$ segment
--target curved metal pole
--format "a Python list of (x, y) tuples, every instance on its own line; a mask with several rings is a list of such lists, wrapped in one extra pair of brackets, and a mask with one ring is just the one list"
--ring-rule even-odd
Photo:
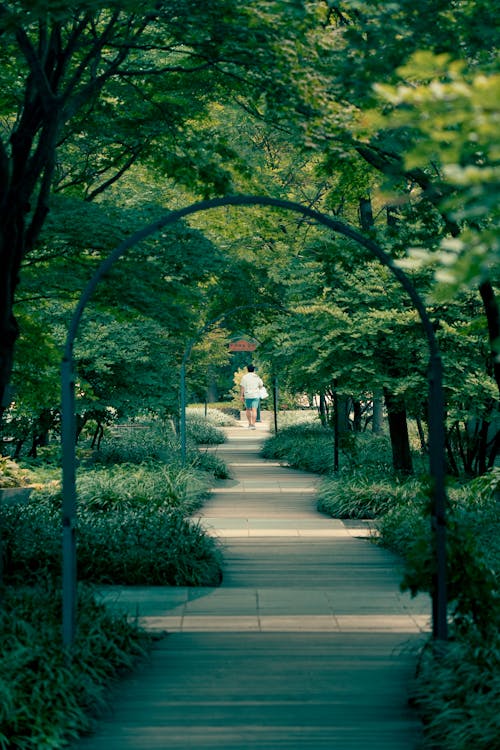
[(444, 478), (445, 456), (443, 396), (442, 389), (442, 368), (439, 350), (432, 325), (422, 300), (408, 278), (388, 254), (373, 241), (365, 237), (352, 227), (293, 201), (268, 197), (237, 195), (197, 202), (181, 209), (169, 213), (130, 236), (109, 255), (98, 268), (84, 290), (70, 322), (64, 350), (61, 383), (62, 392), (63, 518), (63, 596), (63, 638), (65, 646), (71, 646), (74, 640), (76, 603), (76, 547), (75, 532), (76, 516), (74, 410), (73, 344), (84, 309), (101, 278), (127, 250), (168, 225), (190, 215), (223, 206), (267, 206), (294, 211), (310, 218), (333, 231), (351, 239), (371, 252), (384, 266), (388, 267), (406, 291), (419, 315), (425, 332), (430, 352), (429, 371), (429, 437), (430, 471), (433, 482), (433, 507), (432, 516), (437, 548), (435, 582), (433, 597), (433, 634), (436, 639), (447, 640), (446, 549), (445, 529), (446, 497)]

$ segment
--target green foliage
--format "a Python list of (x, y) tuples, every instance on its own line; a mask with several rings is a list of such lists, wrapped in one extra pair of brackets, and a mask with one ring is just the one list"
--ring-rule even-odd
[[(317, 427), (320, 424), (318, 412), (315, 410), (288, 410), (284, 411), (280, 410), (278, 414), (278, 430), (280, 431), (288, 429), (289, 427), (296, 426), (303, 424), (309, 425), (314, 423)], [(274, 432), (274, 422), (271, 422), (271, 428)]]
[(365, 468), (341, 473), (338, 477), (323, 480), (318, 491), (318, 509), (335, 518), (353, 518), (370, 519), (377, 518), (403, 503), (414, 500), (421, 491), (421, 487), (417, 481), (400, 482), (397, 478), (380, 473), (379, 477), (374, 476), (374, 471), (369, 468)]
[(179, 509), (186, 515), (199, 506), (208, 488), (207, 476), (202, 475), (190, 466), (182, 467), (174, 465), (156, 464), (149, 463), (138, 465), (121, 464), (117, 466), (95, 471), (84, 471), (77, 480), (77, 495), (83, 509), (91, 512), (121, 510), (128, 508), (149, 507), (152, 511), (157, 508)]
[(458, 641), (435, 648), (430, 645), (424, 650), (419, 665), (418, 676), (412, 691), (412, 697), (421, 715), (425, 730), (425, 747), (443, 750), (493, 750), (497, 748), (500, 735), (500, 714), (498, 710), (500, 703), (500, 639), (497, 633), (493, 639), (487, 643), (477, 634), (466, 641)]
[[(479, 632), (486, 640), (500, 627), (500, 584), (498, 576), (498, 569), (500, 558), (500, 545), (498, 541), (500, 523), (494, 490), (498, 482), (498, 469), (494, 478), (474, 480), (464, 487), (450, 490), (450, 505), (447, 516), (448, 597), (450, 615), (457, 633), (462, 637), (469, 632)], [(415, 594), (419, 591), (433, 592), (432, 572), (435, 558), (432, 541), (428, 499), (422, 494), (414, 499), (409, 498), (383, 515), (377, 523), (383, 544), (405, 557), (405, 572), (402, 586)]]
[(389, 507), (377, 522), (377, 528), (380, 533), (383, 544), (403, 558), (411, 545), (415, 549), (415, 558), (420, 552), (423, 565), (424, 559), (428, 565), (430, 561), (430, 520), (428, 511), (429, 499), (420, 492), (412, 496), (406, 496), (406, 502)]
[(5, 456), (0, 456), (0, 488), (22, 487), (31, 484), (31, 477), (30, 472), (20, 467), (18, 463)]
[(202, 450), (188, 450), (188, 460), (192, 466), (201, 470), (211, 473), (216, 479), (226, 479), (231, 478), (231, 473), (226, 463), (216, 453)]
[[(441, 167), (442, 210), (464, 229), (460, 237), (444, 238), (437, 256), (438, 266), (435, 278), (446, 287), (447, 297), (451, 299), (460, 287), (478, 284), (489, 278), (500, 255), (498, 235), (498, 203), (494, 197), (499, 182), (498, 154), (500, 146), (497, 123), (500, 88), (500, 73), (487, 67), (475, 72), (462, 60), (454, 60), (450, 54), (434, 55), (430, 50), (419, 50), (398, 73), (405, 82), (395, 87), (378, 85), (378, 92), (393, 106), (379, 120), (386, 127), (413, 132), (404, 156), (407, 169)], [(434, 262), (436, 258), (421, 250), (413, 254), (413, 260)]]
[[(322, 426), (316, 418), (311, 421), (311, 412), (298, 412), (299, 416), (293, 416), (290, 425), (281, 429), (263, 444), (263, 455), (268, 458), (277, 458), (288, 462), (290, 466), (323, 474), (328, 474), (334, 471), (334, 432), (331, 428)], [(362, 433), (349, 432), (341, 435), (339, 443), (339, 453), (343, 467), (353, 469), (362, 467), (369, 468), (372, 472), (391, 471), (390, 446), (387, 437)], [(280, 412), (279, 423), (283, 417)]]
[(369, 432), (357, 433), (351, 431), (340, 435), (339, 440), (339, 450), (343, 459), (343, 469), (365, 470), (373, 475), (391, 475), (393, 471), (392, 465), (390, 439), (385, 435), (377, 435)]
[(333, 470), (333, 432), (329, 429), (318, 425), (305, 423), (300, 425), (290, 426), (265, 441), (262, 450), (262, 455), (267, 458), (273, 458), (285, 461), (292, 467), (323, 474), (328, 473)]
[[(130, 467), (121, 465), (113, 469), (103, 469), (83, 474), (78, 483), (79, 502), (77, 545), (80, 579), (95, 582), (132, 584), (141, 583), (172, 585), (217, 585), (220, 581), (221, 556), (216, 544), (198, 525), (187, 520), (185, 516), (199, 506), (208, 485), (193, 468), (152, 466)], [(5, 579), (28, 582), (41, 576), (56, 577), (60, 575), (60, 520), (61, 492), (57, 483), (32, 493), (30, 503), (0, 508)]]
[(166, 424), (159, 422), (140, 422), (121, 425), (108, 431), (100, 447), (93, 455), (93, 460), (97, 463), (109, 465), (116, 464), (137, 464), (151, 462), (171, 461), (177, 455), (179, 448), (173, 429), (169, 424)]
[(232, 426), (236, 424), (236, 422), (233, 411), (221, 404), (217, 407), (213, 405), (208, 405), (206, 416), (204, 406), (189, 406), (186, 410), (186, 415), (188, 422), (193, 418), (202, 419), (200, 418), (206, 419), (210, 422), (220, 427), (227, 426)]
[(8, 588), (4, 590), (0, 615), (0, 638), (3, 645), (0, 657), (0, 746), (6, 750), (48, 750), (62, 747), (70, 740), (91, 728), (91, 714), (103, 706), (106, 689), (114, 678), (131, 668), (139, 657), (143, 656), (148, 643), (146, 635), (122, 615), (113, 614), (97, 603), (90, 591), (80, 586), (78, 597), (78, 626), (72, 659), (68, 661), (61, 645), (61, 591), (45, 585), (34, 588)]
[[(100, 448), (92, 456), (92, 462), (98, 465), (131, 464), (139, 464), (150, 465), (151, 473), (173, 469), (179, 477), (185, 473), (181, 464), (180, 442), (170, 422), (146, 421), (126, 424), (109, 430)], [(205, 442), (202, 438), (206, 439), (206, 444), (218, 444), (225, 441), (225, 436), (217, 425), (227, 423), (231, 418), (217, 411), (212, 418), (211, 411), (208, 420), (194, 412), (193, 416), (190, 409), (189, 417), (186, 422), (188, 444), (187, 461), (189, 466), (212, 474), (218, 478), (225, 478), (229, 475), (227, 467), (221, 458), (202, 450), (198, 450), (197, 445)], [(198, 487), (200, 479), (196, 472), (190, 472), (194, 487)], [(164, 463), (170, 468), (165, 470)]]
[(201, 445), (207, 444), (212, 445), (220, 444), (226, 441), (225, 433), (214, 423), (202, 416), (186, 414), (186, 431), (189, 438), (195, 443)]
[(131, 510), (118, 510), (109, 515), (83, 513), (79, 526), (78, 552), (79, 570), (82, 578), (94, 582), (134, 585), (138, 584), (184, 586), (217, 586), (221, 580), (221, 555), (215, 541), (207, 535), (201, 526), (184, 518), (181, 513), (157, 508), (138, 508)]

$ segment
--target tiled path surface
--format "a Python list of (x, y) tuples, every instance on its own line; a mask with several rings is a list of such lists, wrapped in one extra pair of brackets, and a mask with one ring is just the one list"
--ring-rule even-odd
[(240, 426), (228, 430), (229, 441), (216, 449), (231, 466), (234, 479), (220, 483), (203, 509), (201, 521), (223, 543), (226, 561), (223, 585), (218, 589), (126, 588), (107, 589), (106, 596), (132, 614), (138, 613), (146, 627), (171, 633), (156, 646), (148, 663), (118, 686), (109, 711), (93, 736), (74, 745), (79, 750), (289, 750), (415, 750), (420, 736), (418, 721), (407, 706), (407, 687), (415, 666), (415, 651), (429, 622), (429, 603), (426, 597), (415, 600), (399, 592), (397, 559), (368, 541), (366, 524), (348, 524), (322, 516), (315, 509), (314, 487), (317, 477), (259, 458), (258, 450), (267, 428), (261, 424), (256, 432)]

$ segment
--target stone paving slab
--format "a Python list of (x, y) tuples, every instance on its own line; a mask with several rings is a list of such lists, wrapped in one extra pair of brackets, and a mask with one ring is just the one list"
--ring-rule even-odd
[[(80, 750), (276, 750), (414, 750), (419, 737), (419, 729), (405, 699), (408, 682), (411, 678), (417, 640), (410, 635), (402, 642), (392, 634), (338, 633), (263, 633), (262, 632), (174, 633), (158, 645), (149, 662), (117, 688), (116, 696), (96, 735), (77, 744)], [(385, 674), (393, 674), (392, 680), (380, 679)]]
[(281, 629), (285, 632), (344, 631), (355, 632), (359, 631), (417, 633), (429, 630), (429, 613), (424, 606), (419, 610), (412, 606), (409, 596), (400, 593), (386, 592), (381, 602), (380, 591), (364, 598), (361, 606), (356, 606), (356, 615), (352, 614), (353, 607), (352, 592), (348, 588), (331, 592), (321, 589), (275, 588), (252, 589), (248, 587), (233, 588), (199, 589), (159, 587), (152, 590), (142, 586), (135, 590), (129, 587), (110, 587), (102, 592), (103, 599), (117, 610), (134, 614), (143, 626), (156, 631), (181, 632), (254, 630), (263, 632)]

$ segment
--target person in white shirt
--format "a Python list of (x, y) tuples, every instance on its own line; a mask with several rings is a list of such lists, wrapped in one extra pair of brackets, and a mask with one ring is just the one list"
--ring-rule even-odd
[(247, 367), (248, 372), (241, 378), (240, 385), (240, 396), (245, 405), (249, 429), (256, 429), (255, 425), (259, 400), (259, 389), (263, 386), (263, 382), (259, 376), (255, 373), (255, 367), (251, 363)]

